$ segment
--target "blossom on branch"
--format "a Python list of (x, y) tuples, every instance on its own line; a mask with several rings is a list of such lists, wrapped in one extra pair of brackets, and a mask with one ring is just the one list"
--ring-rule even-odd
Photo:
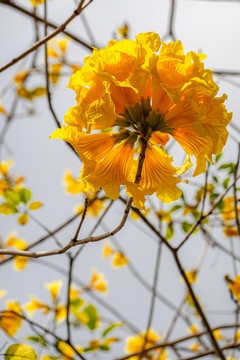
[[(73, 146), (84, 164), (80, 178), (93, 192), (103, 188), (107, 197), (117, 201), (120, 186), (125, 184), (127, 194), (133, 198), (133, 203), (137, 208), (144, 209), (145, 196), (154, 194), (165, 203), (169, 203), (179, 198), (182, 192), (176, 187), (182, 180), (177, 176), (186, 172), (192, 165), (190, 157), (195, 156), (196, 166), (193, 177), (206, 171), (206, 159), (212, 163), (212, 154), (219, 154), (226, 142), (228, 135), (226, 128), (233, 114), (227, 113), (224, 103), (227, 98), (225, 94), (217, 98), (218, 87), (213, 80), (211, 70), (205, 70), (202, 60), (207, 56), (195, 52), (183, 53), (183, 47), (180, 41), (168, 44), (160, 42), (159, 36), (153, 32), (138, 34), (135, 41), (124, 39), (120, 41), (111, 40), (106, 48), (100, 50), (94, 49), (92, 55), (85, 58), (84, 66), (70, 77), (69, 87), (75, 91), (77, 104), (66, 113), (64, 120), (67, 125), (55, 131), (51, 137), (65, 140)], [(186, 154), (185, 160), (179, 168), (172, 165), (173, 159), (164, 149), (171, 138), (178, 143)]]

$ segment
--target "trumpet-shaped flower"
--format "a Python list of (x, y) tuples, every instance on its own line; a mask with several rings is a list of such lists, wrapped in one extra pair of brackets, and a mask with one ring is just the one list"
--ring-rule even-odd
[[(136, 41), (124, 39), (120, 41), (110, 41), (107, 47), (100, 50), (94, 49), (92, 55), (85, 58), (84, 66), (70, 77), (69, 87), (76, 92), (77, 105), (69, 109), (64, 119), (67, 125), (55, 131), (51, 137), (65, 140), (73, 146), (84, 164), (80, 178), (93, 192), (103, 188), (107, 196), (114, 200), (118, 199), (120, 186), (125, 185), (127, 194), (132, 197), (135, 206), (144, 210), (145, 196), (156, 193), (157, 197), (164, 202), (168, 203), (180, 198), (181, 192), (176, 186), (182, 181), (178, 176), (187, 171), (192, 165), (190, 157), (196, 157), (196, 166), (193, 177), (206, 171), (206, 159), (212, 163), (212, 155), (220, 153), (227, 139), (228, 134), (226, 127), (232, 115), (226, 111), (225, 105), (226, 95), (217, 98), (218, 87), (213, 80), (211, 71), (204, 69), (203, 59), (205, 55), (190, 52), (184, 55), (181, 41), (167, 44), (163, 43), (155, 32), (136, 35)], [(185, 162), (179, 167), (172, 166), (173, 158), (163, 149), (171, 138), (178, 143), (186, 154)]]
[(11, 337), (15, 335), (15, 334), (21, 326), (22, 319), (20, 315), (22, 311), (19, 305), (16, 301), (7, 301), (6, 305), (7, 309), (7, 310), (2, 312), (0, 315), (0, 326), (4, 332), (8, 334)]

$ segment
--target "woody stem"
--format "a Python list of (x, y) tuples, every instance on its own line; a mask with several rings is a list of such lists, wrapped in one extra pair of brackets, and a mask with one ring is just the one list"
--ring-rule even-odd
[(147, 140), (143, 139), (145, 138), (140, 138), (141, 146), (141, 150), (138, 159), (138, 166), (136, 175), (134, 183), (138, 185), (141, 179), (142, 170), (145, 157), (145, 153), (147, 148)]

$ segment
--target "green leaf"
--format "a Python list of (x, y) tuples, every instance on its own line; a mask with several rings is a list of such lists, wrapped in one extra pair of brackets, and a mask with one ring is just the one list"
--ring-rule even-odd
[(216, 163), (221, 159), (222, 155), (222, 153), (217, 155), (216, 154), (215, 161)]
[(233, 174), (235, 172), (236, 164), (234, 163), (226, 163), (228, 164), (224, 164), (219, 167), (219, 170), (226, 169), (228, 169), (229, 174)]
[(190, 230), (192, 226), (193, 225), (188, 222), (184, 221), (182, 224), (182, 230), (186, 233), (188, 233), (189, 229)]
[(191, 214), (192, 214), (195, 220), (199, 219), (200, 215), (200, 212), (198, 210), (194, 209), (195, 210), (192, 210)]
[[(192, 224), (188, 222), (186, 222), (186, 221), (182, 223), (182, 230), (186, 233), (188, 233), (192, 227)], [(192, 232), (195, 233), (199, 230), (197, 229), (196, 229)]]
[(80, 298), (76, 298), (76, 299), (70, 301), (70, 303), (71, 309), (76, 310), (77, 310), (84, 305), (85, 301), (85, 300)]
[(18, 213), (18, 212), (17, 208), (13, 205), (12, 205), (7, 202), (0, 204), (0, 213), (4, 215), (6, 215)]
[(37, 357), (35, 352), (33, 348), (27, 345), (23, 344), (12, 344), (7, 350), (4, 356), (4, 359), (7, 360), (37, 360)]
[(173, 224), (171, 223), (169, 224), (168, 225), (166, 229), (166, 235), (165, 233), (166, 240), (168, 240), (172, 239), (174, 235), (174, 231)]
[(30, 336), (26, 337), (26, 340), (28, 340), (32, 342), (41, 344), (42, 346), (47, 347), (48, 345), (46, 341), (42, 338), (37, 336)]
[(214, 182), (218, 183), (218, 178), (215, 176), (212, 177)]
[(99, 349), (101, 349), (103, 351), (110, 351), (110, 347), (108, 345), (102, 344), (100, 346), (99, 344)]
[(210, 199), (213, 200), (219, 197), (220, 194), (218, 193), (213, 193), (211, 194), (210, 195)]
[(31, 198), (31, 191), (29, 189), (23, 188), (19, 191), (19, 194), (21, 202), (25, 203), (26, 204)]
[(102, 334), (102, 337), (104, 337), (108, 334), (114, 329), (117, 327), (124, 325), (121, 323), (114, 323), (112, 324), (105, 329)]
[(11, 189), (9, 189), (4, 192), (4, 196), (8, 203), (14, 206), (17, 206), (21, 201), (19, 194), (19, 193)]
[(228, 178), (225, 179), (222, 184), (224, 185), (222, 186), (226, 189), (228, 186), (228, 184), (230, 180), (229, 176)]
[(96, 308), (91, 304), (90, 304), (83, 310), (83, 314), (84, 313), (88, 315), (89, 319), (88, 323), (86, 323), (86, 325), (89, 329), (93, 331), (97, 326), (98, 314)]
[(223, 200), (219, 201), (221, 202), (216, 206), (221, 212), (223, 210), (225, 205)]
[(168, 211), (171, 213), (172, 213), (178, 210), (178, 209), (182, 208), (182, 205), (175, 205)]

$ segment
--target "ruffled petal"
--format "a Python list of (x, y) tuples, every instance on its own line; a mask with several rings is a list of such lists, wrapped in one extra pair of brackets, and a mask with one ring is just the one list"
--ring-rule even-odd
[[(142, 170), (141, 177), (139, 184), (131, 184), (126, 186), (128, 194), (133, 197), (134, 205), (139, 208), (143, 209), (145, 200), (145, 195), (152, 195), (155, 191), (158, 198), (165, 203), (169, 203), (173, 201), (178, 199), (181, 195), (181, 191), (175, 186), (183, 180), (180, 179), (174, 176), (181, 172), (179, 168), (176, 168), (171, 165), (172, 161), (172, 157), (167, 155), (160, 147), (154, 146), (149, 145), (145, 153), (145, 158)], [(187, 166), (185, 162), (182, 172), (186, 171), (191, 165), (189, 161)]]
[(84, 170), (81, 179), (90, 184), (95, 191), (97, 191), (101, 188), (103, 188), (107, 197), (108, 197), (116, 201), (119, 196), (119, 191), (120, 185), (124, 185), (128, 182), (127, 179), (132, 168), (133, 159), (134, 155), (134, 150), (129, 143), (125, 145), (123, 142), (110, 151), (105, 157), (102, 161), (98, 162), (94, 170), (90, 175), (86, 176), (86, 172)]
[(191, 156), (193, 155), (196, 159), (196, 167), (193, 176), (201, 174), (206, 171), (206, 159), (208, 159), (211, 163), (212, 161), (213, 147), (213, 143), (212, 139), (208, 136), (202, 137), (196, 133), (193, 129), (188, 128), (184, 129), (180, 129), (174, 133), (173, 137), (181, 146), (186, 153)]

